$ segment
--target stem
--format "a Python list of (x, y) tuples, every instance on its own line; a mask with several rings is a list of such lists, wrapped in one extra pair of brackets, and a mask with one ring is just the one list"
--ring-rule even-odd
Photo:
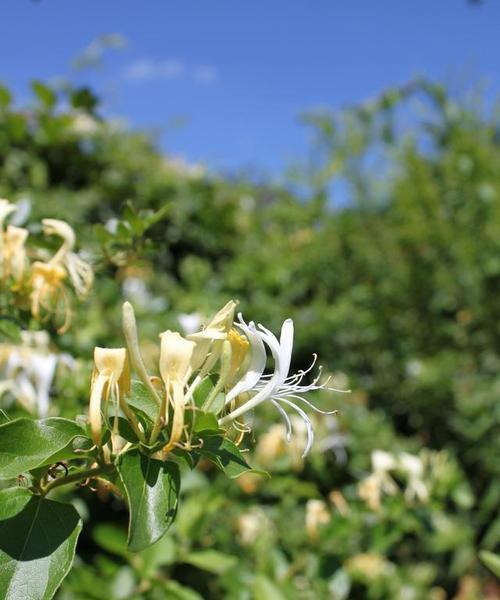
[(39, 486), (44, 496), (51, 490), (64, 485), (76, 482), (83, 479), (95, 478), (109, 471), (110, 468), (100, 467), (91, 468), (74, 472), (66, 476), (58, 478), (48, 483), (44, 486)]
[(156, 442), (157, 439), (164, 422), (164, 417), (167, 413), (167, 405), (166, 405), (169, 386), (167, 386), (165, 393), (162, 397), (159, 413), (156, 420), (150, 437), (149, 444), (152, 445)]
[(128, 420), (132, 428), (141, 442), (145, 443), (146, 439), (143, 432), (140, 428), (139, 423), (135, 415), (131, 410), (123, 397), (120, 397), (120, 406), (123, 411), (127, 417)]

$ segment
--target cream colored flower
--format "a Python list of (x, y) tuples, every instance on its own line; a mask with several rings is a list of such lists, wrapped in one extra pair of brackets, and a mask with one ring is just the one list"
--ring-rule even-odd
[(38, 261), (33, 263), (31, 273), (31, 283), (32, 287), (31, 300), (31, 310), (36, 319), (42, 317), (42, 309), (48, 313), (54, 313), (61, 318), (62, 324), (59, 328), (60, 334), (68, 328), (71, 321), (71, 314), (69, 298), (64, 283), (68, 275), (78, 296), (83, 297), (89, 292), (93, 282), (93, 273), (92, 268), (72, 251), (75, 243), (75, 235), (73, 229), (64, 221), (53, 219), (45, 219), (42, 221), (45, 235), (56, 235), (64, 241), (54, 256), (46, 262)]
[(227, 338), (232, 326), (234, 318), (234, 312), (237, 304), (232, 299), (221, 309), (217, 312), (201, 331), (188, 335), (188, 339), (196, 343), (196, 347), (193, 354), (193, 369), (195, 370), (203, 366), (203, 371), (208, 372), (216, 363), (220, 356), (222, 349), (222, 342)]
[(17, 288), (22, 282), (25, 274), (27, 262), (25, 244), (29, 233), (26, 229), (18, 227), (9, 224), (4, 234), (3, 245), (3, 260), (4, 278), (11, 277)]
[(159, 368), (162, 380), (165, 386), (166, 401), (164, 418), (167, 422), (169, 404), (173, 407), (172, 427), (169, 441), (163, 449), (164, 452), (168, 452), (178, 443), (182, 436), (184, 425), (185, 399), (186, 384), (191, 372), (191, 362), (195, 346), (195, 342), (185, 339), (178, 333), (167, 330), (160, 335), (161, 343)]
[[(95, 444), (101, 447), (103, 426), (103, 415), (108, 416), (108, 405), (110, 400), (114, 403), (115, 424), (117, 424), (118, 407), (126, 407), (125, 396), (130, 392), (130, 374), (126, 348), (102, 348), (96, 347), (94, 351), (94, 369), (92, 377), (89, 410), (89, 420), (92, 437)], [(117, 435), (117, 426), (113, 432)]]
[(318, 539), (319, 535), (320, 527), (329, 523), (331, 519), (331, 516), (326, 503), (322, 500), (311, 499), (306, 502), (306, 515), (305, 519), (306, 523), (306, 530), (310, 540), (314, 541)]
[(5, 263), (6, 261), (4, 253), (4, 225), (5, 221), (10, 214), (16, 211), (16, 206), (5, 199), (0, 199), (0, 279), (6, 279), (5, 268)]

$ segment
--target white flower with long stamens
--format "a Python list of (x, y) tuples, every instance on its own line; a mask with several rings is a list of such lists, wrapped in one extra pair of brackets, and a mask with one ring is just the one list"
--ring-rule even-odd
[[(302, 407), (298, 405), (299, 401), (320, 414), (332, 414), (337, 411), (323, 411), (303, 397), (304, 393), (324, 389), (335, 391), (345, 391), (327, 387), (328, 381), (320, 384), (321, 368), (317, 377), (309, 384), (302, 384), (305, 375), (314, 367), (316, 356), (308, 370), (289, 375), (293, 345), (293, 321), (289, 318), (283, 323), (279, 341), (273, 333), (259, 324), (257, 328), (253, 322), (247, 324), (239, 313), (237, 326), (247, 338), (251, 347), (249, 363), (245, 374), (227, 393), (225, 403), (227, 407), (240, 397), (251, 396), (219, 420), (220, 425), (227, 425), (268, 399), (279, 412), (285, 422), (287, 430), (287, 440), (291, 440), (292, 424), (285, 407), (293, 409), (305, 423), (307, 430), (307, 441), (303, 456), (307, 455), (312, 445), (314, 437), (313, 427), (310, 418)], [(269, 350), (275, 363), (274, 372), (270, 374), (264, 374), (266, 362), (266, 345)]]

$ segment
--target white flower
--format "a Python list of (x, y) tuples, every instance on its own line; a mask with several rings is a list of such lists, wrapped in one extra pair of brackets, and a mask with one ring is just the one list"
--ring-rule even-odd
[[(237, 326), (247, 338), (251, 348), (248, 366), (244, 375), (229, 391), (226, 396), (225, 405), (228, 406), (239, 397), (250, 395), (249, 399), (219, 420), (220, 425), (228, 424), (268, 399), (273, 404), (284, 420), (287, 428), (287, 441), (291, 440), (292, 424), (284, 405), (296, 411), (306, 426), (307, 438), (303, 456), (307, 455), (313, 443), (314, 435), (311, 421), (304, 409), (296, 403), (300, 402), (321, 414), (332, 414), (337, 411), (323, 411), (304, 398), (301, 394), (321, 389), (334, 389), (326, 387), (328, 380), (322, 384), (318, 383), (321, 373), (321, 367), (317, 377), (309, 384), (301, 384), (305, 376), (315, 365), (316, 355), (309, 369), (289, 375), (292, 354), (294, 329), (292, 319), (286, 319), (282, 326), (279, 341), (273, 333), (260, 324), (256, 327), (252, 321), (247, 325), (239, 313)], [(274, 361), (274, 373), (264, 374), (267, 357), (266, 345)]]
[(3, 368), (1, 374), (9, 384), (8, 388), (17, 401), (28, 410), (34, 412), (41, 417), (46, 417), (49, 412), (49, 406), (50, 392), (55, 374), (57, 364), (61, 362), (72, 368), (72, 358), (67, 355), (57, 355), (49, 351), (49, 338), (47, 333), (43, 331), (33, 332), (24, 331), (22, 335), (23, 345), (12, 346), (5, 344), (0, 344), (0, 364)]

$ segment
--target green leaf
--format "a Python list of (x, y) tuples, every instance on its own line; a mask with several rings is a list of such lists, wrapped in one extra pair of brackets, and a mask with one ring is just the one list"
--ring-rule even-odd
[(57, 99), (56, 95), (53, 90), (44, 84), (39, 81), (33, 81), (31, 85), (33, 91), (41, 103), (45, 108), (50, 109), (54, 107), (56, 103)]
[(285, 597), (274, 583), (266, 577), (262, 575), (255, 576), (254, 584), (253, 595), (254, 600), (285, 600)]
[(129, 551), (140, 551), (157, 541), (167, 530), (175, 518), (180, 488), (180, 476), (178, 464), (170, 462), (165, 462), (154, 459), (141, 453), (137, 450), (133, 450), (123, 455), (117, 466), (120, 477), (126, 493), (130, 513), (128, 543)]
[(221, 553), (214, 550), (204, 550), (202, 551), (192, 552), (182, 557), (182, 561), (204, 570), (208, 571), (215, 574), (221, 575), (225, 573), (236, 565), (237, 561), (236, 557)]
[(193, 414), (194, 423), (193, 430), (195, 433), (206, 432), (211, 432), (218, 433), (220, 430), (216, 416), (212, 413), (207, 413), (200, 411), (194, 411)]
[(228, 477), (235, 478), (246, 472), (251, 472), (265, 475), (268, 474), (264, 471), (252, 469), (245, 460), (242, 453), (236, 445), (231, 441), (220, 436), (212, 435), (203, 438), (204, 443), (203, 448), (199, 450), (200, 454), (206, 457), (219, 467)]
[(103, 549), (113, 554), (124, 557), (128, 557), (127, 546), (127, 534), (123, 529), (111, 523), (101, 523), (95, 527), (92, 533), (92, 536), (95, 542)]
[(4, 86), (0, 86), (0, 109), (4, 109), (8, 108), (11, 102), (12, 98), (10, 91), (5, 87)]
[(74, 443), (82, 444), (87, 440), (84, 430), (75, 422), (61, 418), (49, 418), (36, 421), (26, 418), (20, 418), (0, 426), (0, 480), (14, 477), (21, 473), (62, 460), (80, 456), (74, 452)]
[(498, 577), (500, 577), (500, 556), (493, 553), (489, 551), (484, 550), (479, 553), (479, 556), (484, 564)]
[(182, 585), (175, 581), (172, 580), (164, 582), (162, 588), (167, 595), (163, 596), (169, 600), (203, 600), (203, 597), (193, 590)]
[(130, 396), (127, 398), (127, 402), (131, 407), (140, 411), (152, 422), (156, 420), (159, 410), (158, 405), (155, 399), (147, 389), (142, 382), (132, 379)]
[(21, 343), (21, 327), (12, 319), (8, 317), (2, 316), (0, 319), (0, 341), (7, 341), (13, 343)]
[(12, 488), (0, 491), (0, 597), (5, 600), (49, 600), (54, 594), (71, 567), (73, 561), (77, 539), (82, 527), (80, 518), (73, 506), (57, 502), (33, 495), (23, 488)]
[(216, 382), (212, 377), (208, 376), (197, 386), (194, 392), (193, 397), (194, 402), (196, 406), (201, 408), (207, 398), (212, 391), (214, 387)]
[(145, 549), (136, 555), (134, 562), (134, 567), (136, 571), (141, 577), (149, 579), (154, 577), (156, 572), (161, 566), (172, 565), (176, 562), (176, 546), (173, 538), (169, 535), (165, 535), (154, 544)]
[(81, 87), (81, 88), (73, 90), (70, 95), (70, 100), (73, 108), (82, 109), (90, 113), (94, 111), (98, 104), (99, 100), (97, 96), (87, 87)]

